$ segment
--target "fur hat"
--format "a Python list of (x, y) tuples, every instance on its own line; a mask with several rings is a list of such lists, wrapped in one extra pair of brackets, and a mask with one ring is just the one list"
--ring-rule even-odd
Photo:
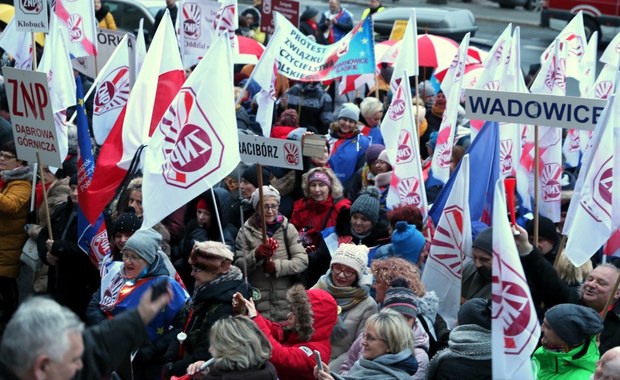
[(365, 156), (366, 158), (366, 162), (369, 166), (370, 165), (379, 158), (380, 153), (385, 150), (385, 146), (381, 144), (372, 144), (367, 148)]
[(405, 258), (411, 262), (417, 264), (420, 254), (426, 243), (426, 240), (420, 231), (418, 231), (414, 225), (409, 224), (405, 221), (399, 221), (395, 224), (395, 228), (391, 240), (394, 253)]
[(356, 213), (360, 213), (365, 216), (372, 222), (373, 226), (377, 224), (379, 217), (380, 207), (380, 191), (377, 187), (373, 186), (368, 186), (353, 203), (350, 209), (350, 216)]
[(493, 252), (492, 237), (492, 227), (488, 227), (477, 235), (473, 242), (472, 247), (477, 248), (481, 250), (491, 256)]
[(491, 307), (490, 302), (482, 298), (473, 298), (462, 304), (458, 312), (457, 317), (459, 325), (474, 324), (491, 331)]
[(137, 217), (134, 209), (130, 207), (124, 212), (119, 215), (116, 220), (113, 226), (112, 231), (112, 239), (118, 232), (135, 232), (141, 228), (142, 222), (142, 218)]
[(418, 298), (413, 291), (409, 288), (405, 279), (397, 278), (392, 281), (391, 286), (386, 292), (383, 304), (383, 309), (390, 309), (398, 312), (407, 317), (417, 317), (419, 312), (418, 306), (417, 304)]
[[(540, 215), (539, 220), (539, 237), (543, 238), (550, 241), (555, 245), (559, 240), (559, 238), (556, 226), (551, 219)], [(529, 236), (534, 236), (534, 220), (528, 220), (526, 223), (526, 230)]]
[(359, 119), (360, 110), (355, 104), (351, 103), (345, 103), (340, 110), (338, 114), (338, 119), (343, 118), (347, 118), (353, 120), (357, 122)]
[[(273, 197), (277, 199), (278, 204), (280, 203), (281, 197), (279, 191), (274, 187), (270, 185), (266, 186), (263, 186), (263, 198), (268, 197)], [(258, 208), (260, 194), (258, 188), (252, 193), (251, 200), (254, 209)]]
[(147, 229), (139, 229), (128, 239), (122, 251), (129, 250), (134, 252), (149, 264), (153, 263), (158, 255), (162, 242), (162, 236), (152, 228)]
[(209, 266), (207, 261), (210, 256), (219, 257), (233, 262), (234, 256), (233, 254), (224, 243), (215, 241), (206, 241), (204, 242), (197, 242), (195, 243), (190, 255), (190, 263), (197, 266), (202, 269), (204, 269)]
[(598, 313), (589, 307), (573, 304), (566, 303), (557, 305), (549, 309), (545, 314), (545, 319), (547, 323), (560, 339), (572, 346), (581, 344), (588, 340), (594, 335), (600, 333), (603, 329), (603, 322)]
[(364, 245), (348, 244), (341, 244), (335, 252), (330, 265), (337, 264), (344, 265), (356, 271), (358, 280), (361, 279), (366, 269), (367, 269), (369, 248)]

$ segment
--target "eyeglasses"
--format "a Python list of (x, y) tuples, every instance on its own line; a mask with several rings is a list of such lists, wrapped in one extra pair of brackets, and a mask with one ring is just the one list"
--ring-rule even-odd
[(144, 260), (141, 257), (133, 255), (123, 254), (122, 256), (122, 260), (124, 261), (133, 262), (131, 263), (136, 262), (140, 260)]
[(16, 158), (16, 156), (10, 153), (4, 152), (0, 152), (0, 159), (4, 160), (8, 160)]
[(365, 340), (370, 343), (377, 341), (381, 341), (386, 342), (386, 340), (376, 337), (370, 334), (368, 334), (364, 331), (363, 333), (362, 331), (362, 339)]
[(335, 275), (339, 276), (338, 275), (342, 274), (347, 278), (349, 278), (357, 274), (356, 273), (354, 270), (347, 269), (340, 266), (332, 266), (332, 271)]
[(263, 208), (265, 211), (272, 210), (276, 210), (280, 207), (279, 206), (278, 204), (265, 204), (264, 203)]

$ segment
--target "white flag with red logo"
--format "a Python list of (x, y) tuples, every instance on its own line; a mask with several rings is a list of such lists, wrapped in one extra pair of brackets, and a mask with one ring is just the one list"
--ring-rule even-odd
[(68, 108), (76, 104), (76, 89), (75, 80), (68, 50), (62, 35), (61, 28), (56, 26), (51, 29), (46, 42), (46, 47), (37, 70), (47, 75), (52, 107), (54, 113), (64, 111)]
[(212, 0), (193, 0), (180, 2), (176, 25), (178, 30), (178, 38), (183, 60), (184, 67), (188, 68), (197, 63), (207, 50), (218, 35), (215, 29), (217, 25), (216, 17), (220, 8), (220, 3)]
[(417, 131), (415, 125), (412, 107), (411, 91), (408, 80), (401, 80), (391, 102), (381, 126), (381, 132), (384, 137), (384, 141), (389, 160), (392, 164), (393, 170), (386, 201), (387, 208), (391, 208), (399, 204), (409, 204), (417, 206), (425, 218), (428, 211), (427, 201), (422, 172)]
[(472, 237), (469, 207), (469, 181), (470, 177), (469, 154), (466, 154), (463, 158), (455, 181), (444, 207), (435, 232), (426, 264), (422, 276), (422, 280), (428, 290), (433, 290), (440, 300), (438, 312), (446, 321), (449, 328), (455, 327), (461, 298), (461, 279), (464, 260), (471, 256)]
[(390, 88), (393, 94), (395, 93), (400, 82), (404, 77), (404, 73), (406, 70), (407, 76), (406, 80), (408, 80), (410, 76), (417, 76), (419, 71), (418, 62), (417, 33), (417, 21), (415, 8), (412, 8), (406, 28), (403, 37), (401, 45), (401, 50), (393, 67), (393, 74), (390, 83)]
[(620, 61), (620, 33), (617, 33), (613, 40), (609, 44), (601, 56), (600, 61), (604, 63), (615, 67), (619, 67)]
[(16, 18), (13, 17), (0, 36), (0, 45), (15, 61), (14, 67), (23, 70), (32, 70), (32, 35), (33, 34), (16, 30)]
[(614, 182), (614, 154), (620, 147), (614, 140), (614, 135), (620, 121), (620, 105), (615, 94), (610, 97), (607, 106), (596, 127), (592, 140), (592, 146), (589, 150), (584, 161), (582, 172), (576, 186), (566, 219), (569, 225), (568, 234), (568, 239), (565, 251), (566, 256), (576, 266), (582, 265), (610, 238), (612, 230), (612, 199), (619, 196), (617, 191), (615, 195), (612, 190)]
[(135, 68), (135, 73), (136, 79), (138, 75), (139, 75), (147, 53), (146, 44), (144, 36), (144, 31), (143, 27), (144, 19), (141, 17), (139, 26), (138, 33), (136, 37), (136, 43), (134, 51), (135, 57), (134, 56)]
[(458, 107), (460, 103), (463, 78), (469, 44), (469, 32), (461, 43), (458, 51), (454, 58), (442, 83), (441, 86), (446, 96), (446, 106), (440, 126), (431, 165), (432, 176), (443, 183), (446, 183), (450, 175), (450, 169), (453, 141), (454, 143), (454, 132), (457, 126)]
[(235, 30), (238, 29), (238, 11), (237, 0), (220, 0), (221, 5), (217, 13), (213, 24), (215, 33), (214, 39), (227, 32), (229, 37), (229, 41), (234, 52), (235, 50), (238, 54), (238, 47), (235, 42)]
[(256, 121), (260, 124), (264, 137), (270, 137), (271, 130), (273, 122), (274, 107), (276, 99), (276, 93), (275, 86), (278, 72), (277, 71), (277, 62), (274, 62), (272, 79), (269, 88), (266, 89), (262, 88), (256, 97), (257, 106)]
[(230, 126), (235, 124), (235, 104), (233, 87), (233, 66), (232, 53), (226, 32), (215, 41), (181, 89), (166, 111), (150, 141), (146, 152), (143, 183), (144, 228), (151, 227), (186, 203), (188, 199), (192, 199), (214, 186), (233, 170), (240, 161), (237, 132), (230, 130)]
[(94, 1), (56, 0), (55, 7), (55, 14), (60, 22), (56, 25), (62, 26), (63, 34), (65, 34), (69, 52), (72, 58), (97, 55), (97, 22), (95, 16)]
[(584, 28), (583, 16), (582, 11), (579, 11), (559, 34), (554, 41), (547, 48), (540, 57), (541, 67), (547, 61), (553, 52), (556, 45), (560, 45), (560, 48), (566, 52), (565, 59), (566, 76), (578, 79), (583, 75), (582, 60), (586, 50), (587, 41)]
[(97, 79), (95, 80), (96, 86), (93, 108), (93, 132), (95, 140), (99, 145), (103, 144), (118, 117), (128, 101), (130, 90), (130, 79), (128, 38), (125, 35), (118, 45), (110, 58), (99, 73)]
[(497, 183), (495, 190), (493, 213), (493, 232), (492, 236), (493, 248), (492, 271), (492, 357), (493, 379), (500, 380), (518, 379), (522, 380), (535, 379), (531, 360), (531, 356), (535, 350), (540, 336), (540, 328), (535, 308), (519, 257), (512, 230), (507, 215), (507, 207), (504, 183), (501, 178)]
[(87, 206), (82, 205), (83, 210), (90, 223), (94, 223), (107, 204), (113, 199), (116, 190), (127, 173), (136, 154), (141, 146), (146, 144), (170, 104), (183, 84), (185, 77), (174, 30), (168, 11), (166, 11), (151, 43), (142, 69), (138, 76), (130, 94), (129, 100), (116, 121), (98, 156), (93, 180), (86, 192), (91, 199)]

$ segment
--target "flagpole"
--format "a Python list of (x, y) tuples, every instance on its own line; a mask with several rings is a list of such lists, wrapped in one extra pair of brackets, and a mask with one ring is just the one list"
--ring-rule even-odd
[(32, 43), (32, 47), (33, 45), (32, 52), (32, 70), (36, 72), (38, 64), (37, 60), (36, 45), (36, 40), (35, 33), (33, 32), (31, 33)]
[[(30, 210), (31, 212), (35, 210), (36, 192), (37, 175), (33, 175), (32, 186), (31, 195)], [(33, 173), (36, 173), (38, 169), (38, 163), (34, 163), (33, 166)]]
[(217, 218), (218, 225), (221, 239), (222, 243), (226, 244), (224, 237), (224, 235), (221, 221), (219, 213), (217, 201), (212, 187), (211, 189), (211, 194), (214, 206), (216, 218)]
[(560, 256), (562, 255), (565, 248), (568, 236), (563, 234), (559, 244), (558, 249), (556, 256), (554, 260), (553, 266), (555, 267), (557, 263)]
[(538, 215), (539, 211), (539, 204), (538, 200), (539, 192), (539, 126), (535, 124), (534, 129), (534, 192), (534, 244), (537, 244), (538, 240), (539, 232), (539, 219)]
[(262, 168), (262, 164), (257, 164), (258, 183), (259, 187), (259, 200), (258, 205), (259, 215), (261, 220), (261, 224), (262, 236), (263, 243), (266, 243), (267, 239), (266, 232), (266, 223), (264, 215), (263, 200), (263, 187)]

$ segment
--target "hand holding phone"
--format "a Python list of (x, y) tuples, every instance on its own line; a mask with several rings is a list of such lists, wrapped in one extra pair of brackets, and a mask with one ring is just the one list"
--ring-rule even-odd
[(314, 356), (316, 363), (316, 365), (319, 370), (323, 370), (323, 364), (321, 359), (321, 355), (319, 351), (318, 350), (314, 350)]
[(152, 290), (151, 300), (153, 301), (157, 299), (160, 296), (168, 291), (168, 282), (166, 278), (164, 278), (156, 280), (155, 284), (153, 284), (151, 288)]

